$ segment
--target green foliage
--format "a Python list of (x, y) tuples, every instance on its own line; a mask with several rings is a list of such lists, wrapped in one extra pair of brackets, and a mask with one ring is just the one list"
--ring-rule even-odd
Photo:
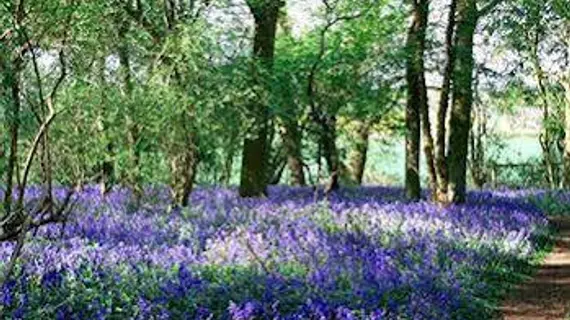
[(563, 192), (555, 191), (550, 191), (538, 196), (531, 197), (531, 201), (541, 209), (542, 211), (551, 216), (570, 216), (570, 202), (567, 198)]

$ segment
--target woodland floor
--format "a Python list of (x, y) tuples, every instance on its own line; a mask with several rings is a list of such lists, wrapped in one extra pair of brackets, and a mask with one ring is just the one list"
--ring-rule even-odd
[(545, 259), (532, 279), (517, 287), (504, 304), (502, 309), (505, 320), (539, 320), (570, 319), (570, 218), (567, 217), (563, 218), (552, 218), (551, 223), (558, 231), (555, 240), (555, 245), (553, 250)]

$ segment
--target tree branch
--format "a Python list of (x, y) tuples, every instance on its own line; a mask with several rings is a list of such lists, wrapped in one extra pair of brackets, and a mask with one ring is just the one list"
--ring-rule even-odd
[(490, 2), (486, 5), (480, 9), (478, 10), (477, 15), (478, 17), (482, 17), (488, 14), (497, 6), (504, 0), (490, 0)]
[(137, 6), (136, 11), (128, 4), (130, 3), (125, 4), (124, 8), (126, 13), (134, 20), (152, 37), (154, 42), (157, 43), (163, 38), (163, 34), (156, 31), (156, 29), (144, 14), (142, 7), (142, 1), (136, 0)]
[(14, 30), (10, 28), (10, 29), (5, 30), (0, 36), (0, 41), (4, 41), (8, 39), (11, 35), (13, 31)]

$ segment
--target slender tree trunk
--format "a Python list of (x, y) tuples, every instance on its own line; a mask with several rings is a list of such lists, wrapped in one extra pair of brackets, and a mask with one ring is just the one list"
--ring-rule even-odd
[(287, 158), (286, 156), (282, 156), (277, 159), (275, 159), (272, 168), (272, 173), (270, 181), (269, 179), (269, 184), (272, 185), (278, 185), (280, 182), (286, 167), (287, 167)]
[(453, 101), (450, 119), (450, 126), (448, 160), (449, 179), (448, 194), (448, 200), (454, 203), (461, 203), (465, 201), (466, 197), (466, 174), (467, 168), (469, 135), (471, 124), (471, 111), (473, 103), (473, 72), (474, 68), (473, 45), (473, 40), (478, 18), (478, 14), (475, 0), (457, 0), (457, 7), (458, 14), (455, 53), (455, 62), (453, 80)]
[(323, 153), (330, 176), (329, 180), (325, 189), (325, 193), (329, 193), (338, 190), (340, 186), (339, 180), (340, 170), (340, 159), (336, 143), (336, 116), (327, 116), (321, 124), (321, 144)]
[[(564, 108), (565, 112), (565, 125), (564, 154), (563, 160), (564, 170), (564, 174), (563, 185), (565, 189), (570, 189), (570, 65), (567, 65), (566, 77), (562, 80), (562, 84), (565, 90), (565, 104)], [(565, 26), (566, 32), (567, 37), (570, 37), (570, 21), (568, 21)], [(566, 45), (567, 56), (570, 60), (570, 41), (566, 41)]]
[(435, 200), (437, 192), (437, 180), (434, 156), (434, 141), (432, 136), (428, 102), (424, 63), (425, 41), (425, 35), (427, 26), (429, 9), (427, 4), (421, 4), (425, 6), (425, 8), (421, 8), (421, 30), (416, 36), (418, 37), (417, 41), (418, 49), (414, 58), (415, 63), (414, 68), (416, 74), (414, 88), (418, 95), (416, 98), (419, 105), (423, 138), (424, 152), (426, 160), (426, 166), (428, 170), (429, 186), (432, 193), (432, 196)]
[(355, 130), (356, 132), (354, 149), (352, 151), (350, 155), (350, 170), (351, 180), (358, 185), (362, 184), (366, 163), (368, 151), (370, 130), (371, 124), (367, 121), (357, 121), (357, 126)]
[(436, 123), (435, 160), (435, 166), (437, 185), (437, 190), (435, 196), (437, 201), (441, 203), (447, 202), (447, 195), (448, 183), (446, 155), (447, 120), (451, 87), (451, 83), (454, 67), (454, 45), (453, 41), (455, 33), (457, 0), (452, 0), (449, 10), (447, 30), (446, 31), (446, 51), (447, 59), (443, 77), (442, 88), (437, 112)]
[(12, 208), (14, 183), (13, 179), (15, 174), (18, 174), (16, 169), (18, 160), (18, 145), (20, 121), (20, 116), (21, 102), (20, 98), (21, 84), (21, 75), (23, 64), (21, 57), (17, 57), (4, 75), (6, 86), (10, 88), (10, 100), (11, 104), (7, 111), (7, 130), (10, 136), (10, 143), (8, 161), (6, 168), (6, 187), (4, 195), (4, 210), (6, 215), (10, 214)]
[[(478, 189), (482, 189), (486, 181), (485, 162), (485, 153), (484, 140), (487, 134), (486, 123), (487, 114), (484, 109), (484, 106), (479, 103), (477, 98), (473, 108), (471, 133), (469, 138), (470, 144), (470, 170), (473, 181), (475, 185)], [(477, 92), (477, 88), (475, 85), (475, 89)]]
[(547, 95), (548, 95), (545, 83), (545, 78), (544, 71), (542, 68), (540, 60), (539, 51), (541, 36), (539, 32), (535, 30), (533, 37), (531, 55), (531, 59), (538, 87), (542, 105), (543, 125), (543, 130), (540, 136), (540, 142), (543, 153), (543, 158), (546, 170), (548, 183), (553, 190), (557, 185), (555, 162), (557, 162), (553, 159), (554, 139), (551, 133), (551, 130), (548, 125), (551, 116), (550, 113), (550, 107)]
[[(269, 132), (269, 123), (268, 106), (259, 102), (255, 102), (251, 108), (254, 123), (249, 135), (244, 140), (240, 186), (239, 192), (242, 197), (257, 197), (265, 195), (268, 181), (267, 176), (267, 164), (269, 152), (269, 146), (267, 140), (267, 136)], [(276, 28), (279, 9), (282, 3), (277, 0), (267, 0), (263, 1), (249, 0), (247, 2), (254, 17), (255, 23), (255, 30), (253, 54), (257, 61), (268, 71), (272, 69), (274, 56)], [(259, 82), (259, 74), (254, 71), (254, 82)]]
[(565, 91), (565, 108), (564, 106), (565, 114), (565, 123), (564, 158), (564, 188), (569, 189), (570, 187), (570, 75), (568, 75), (563, 83)]
[(408, 32), (407, 47), (408, 52), (406, 74), (406, 78), (408, 86), (408, 95), (406, 109), (406, 164), (405, 183), (407, 198), (414, 200), (419, 200), (421, 196), (420, 177), (419, 170), (420, 148), (420, 122), (421, 114), (424, 107), (423, 104), (427, 103), (427, 96), (425, 92), (424, 65), (424, 60), (425, 38), (429, 8), (429, 1), (425, 0), (421, 0), (414, 3), (413, 16), (413, 20)]
[(125, 122), (127, 130), (127, 141), (129, 146), (130, 164), (131, 168), (128, 169), (127, 178), (128, 185), (132, 188), (135, 202), (137, 206), (142, 196), (142, 187), (140, 179), (140, 164), (141, 154), (139, 146), (140, 132), (139, 125), (134, 118), (135, 109), (132, 104), (134, 85), (132, 80), (129, 47), (125, 38), (128, 30), (128, 25), (124, 22), (119, 32), (120, 36), (122, 42), (119, 47), (119, 51), (120, 71), (123, 79), (125, 94), (128, 106), (125, 112)]
[(224, 185), (229, 185), (231, 180), (233, 168), (235, 154), (236, 150), (235, 145), (235, 141), (232, 141), (230, 145), (227, 148), (227, 152), (224, 159), (222, 176), (220, 178), (220, 182)]
[(45, 188), (45, 192), (43, 202), (43, 206), (51, 210), (53, 203), (52, 180), (52, 164), (51, 151), (49, 141), (49, 133), (47, 130), (43, 136), (42, 141), (40, 145), (40, 164), (42, 171), (42, 182)]
[[(112, 188), (114, 172), (113, 153), (113, 144), (108, 136), (108, 126), (106, 122), (106, 117), (108, 117), (107, 108), (108, 101), (106, 99), (106, 95), (105, 90), (102, 90), (101, 95), (101, 110), (98, 121), (98, 129), (102, 139), (107, 142), (105, 148), (106, 152), (100, 168), (100, 191), (102, 195), (106, 195)], [(103, 57), (99, 62), (99, 70), (100, 81), (103, 88), (106, 88), (105, 70), (106, 71), (105, 59)]]

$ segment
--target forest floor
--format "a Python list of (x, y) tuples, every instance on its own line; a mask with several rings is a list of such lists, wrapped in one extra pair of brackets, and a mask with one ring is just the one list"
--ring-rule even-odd
[(551, 223), (558, 231), (554, 240), (554, 247), (552, 251), (543, 262), (536, 273), (532, 278), (516, 288), (503, 305), (502, 309), (505, 320), (539, 320), (570, 319), (570, 217), (562, 218), (551, 218)]

